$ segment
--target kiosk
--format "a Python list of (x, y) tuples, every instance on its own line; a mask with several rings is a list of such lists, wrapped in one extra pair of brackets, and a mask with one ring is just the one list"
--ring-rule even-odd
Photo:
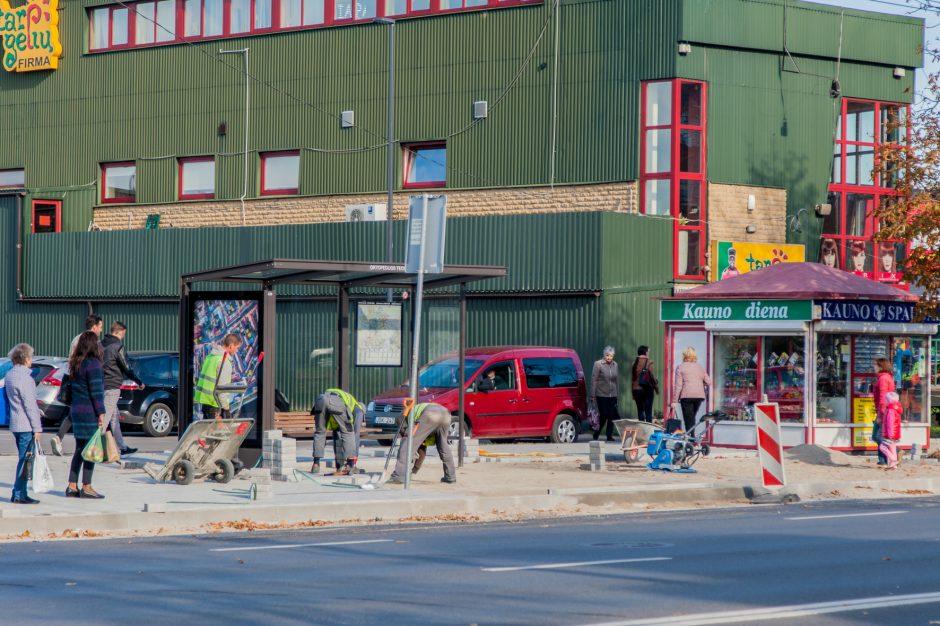
[(756, 448), (752, 408), (766, 394), (769, 401), (780, 403), (784, 446), (790, 447), (808, 442), (844, 451), (875, 450), (870, 438), (875, 411), (872, 391), (877, 357), (891, 360), (903, 410), (901, 447), (929, 446), (930, 340), (937, 331), (937, 324), (914, 322), (914, 310), (918, 297), (908, 292), (816, 263), (780, 264), (696, 288), (662, 300), (660, 311), (665, 327), (666, 357), (665, 396), (668, 407), (678, 400), (672, 397), (673, 375), (686, 347), (694, 347), (713, 381), (700, 413), (715, 409), (728, 413), (731, 419), (717, 423), (710, 440), (714, 446)]

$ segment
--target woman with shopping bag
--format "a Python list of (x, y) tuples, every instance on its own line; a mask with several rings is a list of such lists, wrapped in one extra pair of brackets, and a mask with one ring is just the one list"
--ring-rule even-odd
[[(104, 387), (102, 352), (98, 337), (94, 332), (86, 331), (79, 337), (77, 345), (69, 360), (69, 372), (71, 383), (70, 411), (76, 443), (76, 447), (71, 461), (68, 486), (65, 493), (66, 497), (78, 497), (94, 499), (105, 498), (92, 488), (92, 477), (94, 470), (94, 463), (99, 460), (96, 447), (102, 446), (102, 434), (105, 424)], [(78, 488), (78, 477), (80, 468), (82, 475), (82, 487)], [(86, 446), (95, 450), (86, 450)]]
[(11, 499), (12, 504), (36, 504), (40, 501), (29, 497), (27, 491), (31, 471), (26, 461), (40, 445), (40, 435), (42, 431), (41, 416), (36, 397), (36, 385), (31, 375), (31, 369), (34, 350), (30, 345), (22, 343), (15, 346), (8, 355), (13, 366), (4, 378), (10, 421), (10, 430), (16, 441), (18, 452), (18, 460), (15, 479)]

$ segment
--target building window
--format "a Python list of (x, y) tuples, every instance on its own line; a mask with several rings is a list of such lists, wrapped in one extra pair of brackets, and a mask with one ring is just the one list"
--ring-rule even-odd
[(25, 187), (25, 169), (8, 169), (6, 170), (0, 170), (0, 189), (19, 189)]
[(261, 155), (261, 195), (293, 195), (299, 193), (299, 176), (300, 154), (296, 151), (282, 152), (266, 153)]
[(703, 279), (705, 246), (706, 115), (707, 85), (701, 82), (681, 80), (645, 82), (642, 87), (641, 118), (641, 144), (640, 204), (643, 214), (674, 218), (674, 277), (684, 279)]
[(102, 203), (131, 203), (136, 202), (136, 164), (132, 162), (125, 162), (121, 163), (101, 164), (102, 178)]
[(239, 36), (302, 28), (310, 28), (371, 22), (375, 17), (388, 16), (397, 18), (463, 11), (500, 8), (531, 4), (542, 4), (545, 0), (433, 0), (365, 0), (141, 0), (88, 9), (89, 29), (89, 50), (95, 52), (132, 47), (143, 47), (201, 39)]
[(403, 144), (403, 164), (404, 180), (403, 187), (408, 188), (427, 188), (444, 187), (446, 183), (446, 145), (443, 141), (417, 144)]
[(875, 157), (881, 145), (907, 140), (906, 119), (909, 112), (908, 105), (845, 98), (842, 103), (841, 114), (837, 123), (829, 194), (830, 214), (824, 218), (819, 262), (883, 282), (898, 283), (903, 278), (900, 269), (907, 254), (907, 246), (901, 242), (888, 242), (876, 243), (872, 239), (879, 227), (874, 215), (874, 208), (892, 200), (897, 194), (893, 187), (891, 172), (878, 171)]
[(53, 233), (60, 232), (61, 228), (61, 212), (62, 200), (32, 200), (32, 233)]
[(215, 197), (215, 157), (192, 157), (179, 160), (179, 199), (210, 199)]

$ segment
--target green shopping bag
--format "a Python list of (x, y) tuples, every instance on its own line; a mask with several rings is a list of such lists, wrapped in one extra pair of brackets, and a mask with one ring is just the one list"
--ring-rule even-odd
[(106, 457), (106, 450), (102, 432), (99, 427), (87, 443), (82, 452), (82, 458), (87, 461), (94, 463), (101, 463), (105, 461)]

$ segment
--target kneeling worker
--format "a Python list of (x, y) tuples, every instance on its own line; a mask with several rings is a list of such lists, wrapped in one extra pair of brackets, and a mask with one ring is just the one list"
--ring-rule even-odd
[(320, 461), (325, 453), (326, 430), (333, 430), (334, 434), (333, 442), (335, 458), (336, 474), (343, 475), (358, 472), (356, 465), (358, 455), (359, 435), (364, 415), (364, 407), (348, 392), (336, 388), (327, 390), (317, 398), (312, 413), (315, 417), (315, 431), (313, 441), (313, 464), (310, 471), (317, 474), (320, 470)]
[[(447, 440), (449, 427), (451, 422), (451, 414), (445, 407), (434, 403), (418, 403), (413, 408), (415, 425), (412, 434), (414, 449), (419, 455), (420, 463), (416, 463), (415, 472), (420, 467), (424, 460), (420, 450), (420, 446), (426, 446), (427, 441), (432, 435), (444, 468), (444, 475), (440, 482), (456, 483), (456, 466)], [(400, 484), (404, 482), (404, 476), (412, 459), (407, 459), (407, 441), (402, 441), (399, 450), (396, 465), (389, 482), (395, 484)], [(408, 429), (406, 421), (402, 429)]]

